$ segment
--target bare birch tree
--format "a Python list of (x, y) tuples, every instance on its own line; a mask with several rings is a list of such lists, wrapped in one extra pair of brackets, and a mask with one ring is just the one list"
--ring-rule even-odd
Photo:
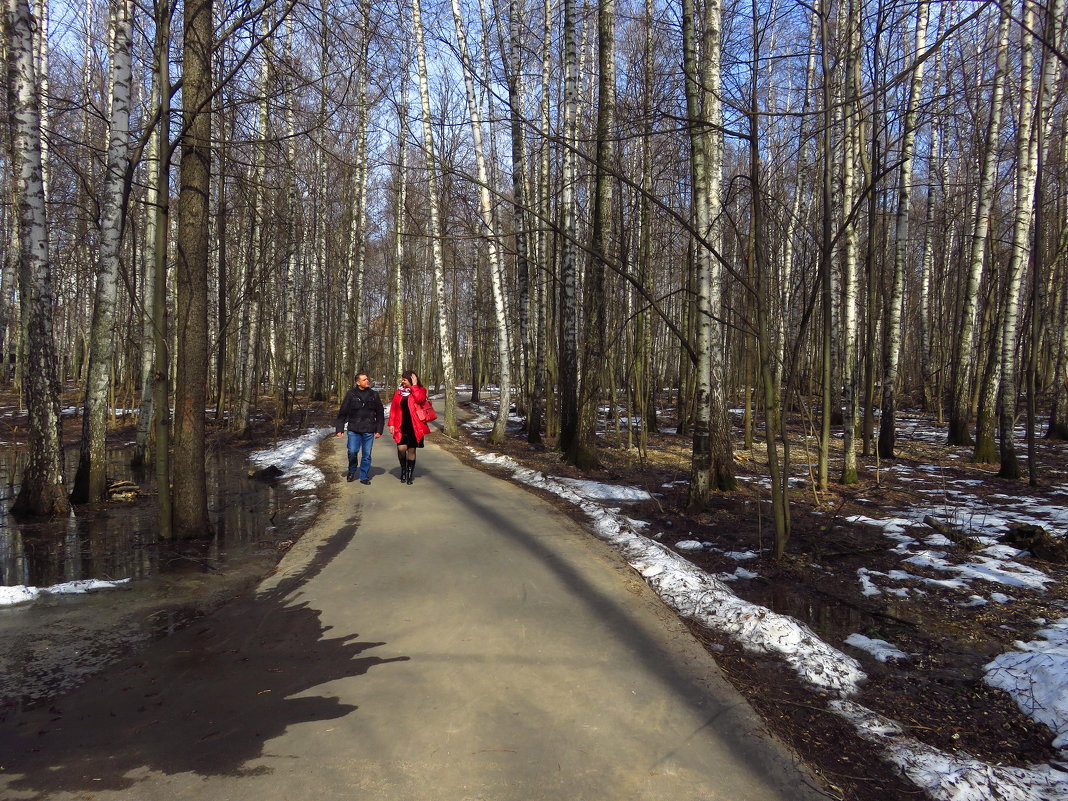
[(64, 514), (70, 509), (64, 483), (58, 377), (53, 329), (54, 290), (48, 240), (42, 167), (40, 93), (34, 60), (34, 23), (27, 0), (9, 0), (6, 4), (8, 47), (8, 80), (11, 88), (15, 167), (17, 178), (19, 241), (19, 284), (28, 318), (25, 383), (31, 440), (30, 456), (12, 512), (18, 514), (46, 516)]
[(437, 158), (435, 150), (422, 16), (421, 0), (412, 0), (413, 26), (415, 38), (425, 168), (427, 177), (431, 246), (437, 307), (437, 322), (442, 372), (445, 385), (445, 409), (444, 430), (446, 435), (456, 437), (458, 430), (456, 417), (455, 372), (451, 334), (448, 316), (448, 302), (444, 272), (443, 231), (439, 206), (440, 202)]
[(483, 141), (483, 126), (481, 110), (474, 86), (474, 68), (468, 51), (465, 25), (458, 0), (452, 0), (452, 10), (464, 81), (476, 167), (480, 214), (483, 228), (482, 234), (487, 246), (490, 284), (494, 305), (498, 349), (500, 394), (498, 411), (488, 441), (492, 444), (503, 443), (511, 405), (512, 363), (508, 318), (508, 310), (503, 283), (499, 232), (491, 194), (490, 177)]
[(124, 192), (130, 161), (130, 125), (132, 5), (126, 0), (110, 0), (109, 47), (111, 95), (109, 135), (96, 288), (90, 346), (89, 371), (86, 383), (80, 456), (71, 498), (75, 503), (98, 502), (106, 497), (106, 435), (114, 342), (115, 310), (119, 285), (119, 264), (126, 210)]

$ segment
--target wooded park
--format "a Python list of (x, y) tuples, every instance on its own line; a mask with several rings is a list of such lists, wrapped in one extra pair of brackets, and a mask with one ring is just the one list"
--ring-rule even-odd
[[(949, 423), (949, 445), (973, 445), (975, 461), (999, 464), (999, 476), (1040, 482), (1033, 457), (1036, 437), (1068, 439), (1068, 54), (1064, 0), (985, 2), (912, 0), (554, 2), (231, 0), (68, 2), (7, 0), (4, 12), (6, 93), (0, 333), (10, 369), (0, 377), (26, 404), (33, 446), (15, 509), (26, 515), (56, 515), (104, 496), (104, 439), (116, 408), (138, 409), (137, 460), (156, 465), (162, 537), (198, 537), (208, 528), (203, 463), (207, 418), (240, 434), (264, 404), (285, 420), (303, 399), (338, 400), (360, 369), (387, 387), (409, 366), (444, 393), (444, 433), (455, 435), (458, 384), (499, 387), (500, 403), (490, 442), (503, 440), (510, 414), (521, 418), (527, 440), (552, 445), (573, 465), (592, 470), (603, 447), (642, 449), (666, 407), (692, 445), (688, 503), (695, 510), (736, 483), (729, 409), (741, 410), (738, 439), (765, 447), (777, 557), (790, 537), (791, 424), (815, 433), (815, 487), (857, 481), (859, 453), (894, 459), (899, 409), (920, 409)], [(72, 382), (85, 396), (77, 475), (67, 481), (60, 437), (60, 394)]]

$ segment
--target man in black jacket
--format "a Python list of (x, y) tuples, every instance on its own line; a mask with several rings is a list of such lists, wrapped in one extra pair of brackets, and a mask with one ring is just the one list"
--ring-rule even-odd
[(348, 391), (340, 407), (336, 421), (336, 436), (341, 437), (347, 424), (348, 436), (347, 440), (348, 460), (347, 482), (354, 481), (358, 466), (360, 482), (366, 485), (370, 484), (371, 456), (373, 441), (381, 436), (384, 425), (384, 408), (378, 393), (369, 388), (370, 379), (364, 372), (355, 376), (355, 386)]

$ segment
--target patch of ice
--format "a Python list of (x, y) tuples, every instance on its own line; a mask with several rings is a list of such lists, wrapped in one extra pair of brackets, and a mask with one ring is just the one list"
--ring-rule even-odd
[(703, 549), (703, 543), (693, 540), (683, 540), (675, 544), (676, 549), (683, 551), (694, 551)]

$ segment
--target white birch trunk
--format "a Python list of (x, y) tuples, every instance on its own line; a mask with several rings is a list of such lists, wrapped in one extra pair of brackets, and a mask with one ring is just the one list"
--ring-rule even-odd
[(432, 126), (432, 118), (421, 9), (421, 0), (412, 0), (413, 26), (416, 42), (416, 51), (422, 119), (422, 129), (425, 165), (428, 184), (431, 247), (437, 308), (437, 319), (442, 371), (446, 389), (444, 431), (447, 436), (455, 437), (458, 432), (456, 416), (455, 371), (448, 314), (449, 305), (447, 300), (444, 271), (443, 230), (439, 209), (440, 199), (437, 163)]
[[(154, 357), (152, 309), (150, 299), (155, 280), (156, 261), (154, 251), (158, 221), (156, 211), (159, 197), (158, 170), (160, 154), (159, 136), (151, 135), (144, 167), (146, 174), (146, 188), (145, 203), (147, 211), (145, 216), (143, 274), (143, 302), (140, 307), (142, 316), (141, 353), (140, 368), (141, 390), (135, 449), (133, 460), (134, 464), (143, 464), (147, 461), (152, 435), (152, 373)], [(159, 109), (159, 88), (158, 71), (153, 71), (149, 109)]]
[(40, 97), (34, 60), (33, 21), (27, 0), (7, 0), (9, 19), (9, 46), (11, 94), (15, 106), (11, 109), (18, 190), (20, 245), (20, 287), (28, 313), (27, 345), (26, 398), (31, 433), (36, 446), (32, 450), (12, 512), (16, 514), (41, 515), (65, 514), (69, 509), (69, 501), (65, 493), (60, 428), (59, 387), (53, 331), (53, 286), (46, 225), (45, 192), (42, 175)]
[[(999, 394), (1001, 405), (1000, 449), (1001, 461), (999, 477), (1018, 479), (1021, 473), (1015, 449), (1014, 435), (1017, 401), (1016, 374), (1016, 349), (1018, 336), (1020, 295), (1023, 273), (1031, 253), (1031, 231), (1035, 205), (1038, 168), (1051, 132), (1052, 115), (1047, 113), (1046, 100), (1051, 99), (1058, 72), (1058, 60), (1052, 53), (1045, 52), (1038, 81), (1037, 97), (1033, 97), (1032, 77), (1034, 38), (1030, 32), (1036, 29), (1036, 10), (1033, 4), (1025, 2), (1022, 37), (1020, 106), (1017, 127), (1017, 180), (1013, 235), (1006, 290), (1000, 348), (1001, 373)], [(1065, 0), (1052, 0), (1048, 10), (1049, 18), (1045, 30), (1055, 47), (1063, 40)]]
[[(295, 329), (296, 277), (298, 266), (297, 241), (297, 196), (295, 172), (296, 168), (296, 130), (294, 109), (297, 99), (295, 90), (287, 77), (285, 92), (286, 165), (285, 246), (285, 259), (283, 267), (282, 324), (275, 333), (276, 351), (276, 384), (282, 404), (283, 417), (288, 416), (296, 370), (294, 350)], [(294, 27), (293, 19), (290, 15), (285, 21), (285, 42), (287, 58), (292, 60)]]
[(576, 199), (579, 95), (577, 26), (575, 0), (563, 0), (564, 11), (563, 36), (564, 58), (564, 100), (562, 185), (560, 196), (561, 235), (560, 290), (559, 311), (561, 323), (558, 362), (560, 381), (560, 429), (559, 448), (566, 452), (577, 435), (579, 423), (578, 406), (578, 285), (577, 218)]
[[(262, 302), (261, 292), (265, 245), (263, 234), (267, 214), (265, 189), (267, 150), (270, 123), (269, 106), (271, 53), (270, 42), (265, 40), (261, 46), (258, 81), (260, 96), (258, 100), (257, 137), (252, 178), (252, 214), (246, 260), (245, 291), (246, 298), (242, 311), (235, 368), (239, 376), (239, 387), (233, 425), (233, 429), (243, 434), (247, 431), (258, 384), (258, 366), (256, 357), (259, 321)], [(268, 12), (259, 20), (258, 33), (261, 37), (273, 27), (273, 16)]]
[(912, 74), (903, 124), (898, 199), (895, 224), (894, 249), (894, 279), (887, 320), (885, 359), (884, 363), (882, 411), (880, 423), (879, 452), (883, 458), (894, 458), (896, 433), (896, 405), (901, 346), (901, 331), (912, 190), (917, 111), (922, 88), (924, 65), (921, 54), (926, 45), (929, 4), (928, 0), (921, 0), (918, 7), (918, 16), (915, 25)]
[(467, 45), (465, 28), (458, 0), (452, 0), (451, 4), (463, 75), (476, 165), (480, 211), (488, 253), (488, 262), (494, 306), (500, 366), (500, 398), (498, 411), (488, 440), (489, 444), (498, 444), (504, 441), (511, 402), (511, 349), (507, 316), (507, 306), (503, 284), (498, 228), (494, 213), (483, 141), (483, 127), (481, 111), (475, 92), (473, 70)]
[(949, 444), (963, 445), (972, 443), (970, 428), (972, 414), (970, 399), (976, 361), (975, 329), (978, 304), (978, 292), (982, 275), (995, 186), (998, 157), (996, 145), (1000, 129), (1008, 59), (1010, 8), (1006, 3), (1001, 9), (996, 38), (997, 58), (990, 104), (991, 114), (986, 134), (984, 160), (976, 198), (975, 215), (967, 264), (967, 282), (964, 290), (960, 330), (953, 364), (954, 382), (950, 405)]
[(706, 505), (713, 483), (720, 489), (729, 489), (734, 483), (731, 449), (727, 427), (723, 381), (723, 333), (712, 317), (720, 313), (722, 298), (719, 266), (710, 249), (718, 246), (718, 239), (722, 174), (722, 109), (719, 93), (720, 80), (721, 4), (716, 0), (705, 2), (699, 30), (693, 0), (683, 0), (683, 50), (687, 111), (691, 121), (691, 150), (693, 185), (694, 225), (702, 240), (696, 244), (695, 275), (693, 279), (695, 326), (695, 398), (689, 505), (698, 508)]
[[(859, 398), (859, 289), (858, 270), (859, 252), (857, 222), (845, 220), (845, 225), (842, 262), (842, 305), (843, 383), (845, 394), (843, 421), (843, 466), (841, 480), (843, 484), (854, 484), (858, 481), (857, 468), (856, 433)], [(850, 4), (849, 33), (849, 55), (845, 78), (846, 91), (849, 95), (843, 131), (845, 154), (842, 164), (843, 210), (848, 216), (857, 198), (858, 184), (856, 170), (864, 146), (862, 128), (857, 118), (859, 112), (854, 90), (854, 70), (859, 69), (860, 45), (860, 19), (852, 13), (857, 4)]]
[(100, 246), (90, 348), (89, 371), (86, 383), (82, 440), (78, 467), (71, 500), (82, 503), (103, 501), (106, 496), (106, 456), (105, 445), (114, 343), (114, 335), (120, 254), (125, 217), (124, 186), (130, 161), (129, 148), (132, 10), (129, 0), (110, 0), (110, 82), (111, 89), (108, 149), (101, 221)]
[(406, 354), (403, 291), (403, 272), (405, 260), (405, 243), (407, 175), (407, 131), (408, 119), (407, 114), (409, 55), (406, 51), (401, 76), (401, 86), (398, 104), (398, 121), (396, 186), (394, 218), (394, 260), (392, 280), (393, 286), (393, 311), (395, 338), (394, 377), (398, 376), (407, 369), (404, 361)]
[(51, 197), (50, 143), (51, 135), (51, 110), (48, 100), (50, 92), (49, 76), (50, 54), (49, 31), (50, 21), (48, 0), (33, 0), (37, 28), (34, 39), (35, 47), (35, 58), (39, 89), (40, 105), (42, 180), (46, 212), (46, 225), (48, 221), (48, 210)]

